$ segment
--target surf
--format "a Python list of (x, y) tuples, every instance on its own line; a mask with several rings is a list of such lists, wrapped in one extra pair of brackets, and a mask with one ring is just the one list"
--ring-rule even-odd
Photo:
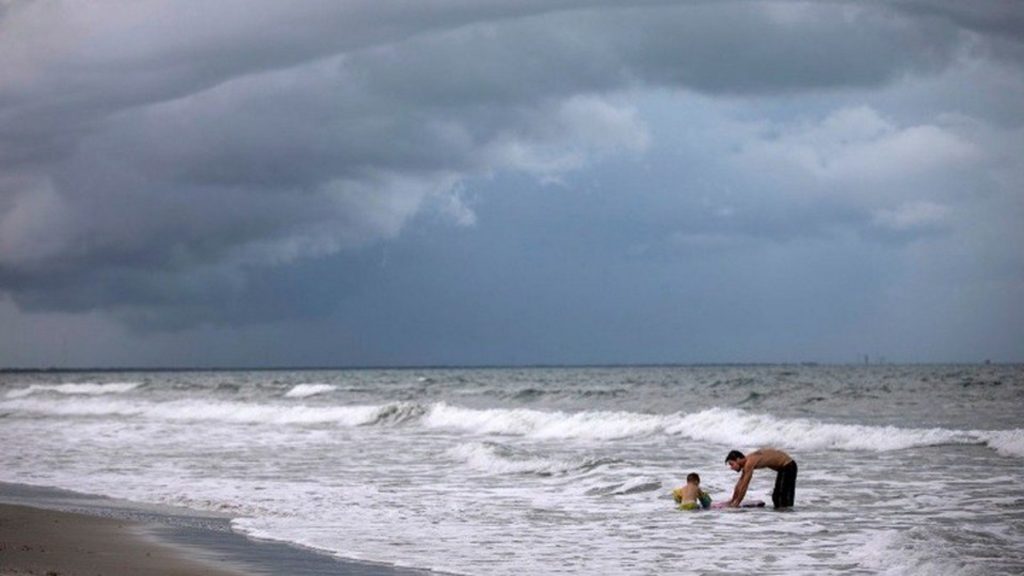
[[(139, 384), (126, 384), (34, 386), (7, 392), (7, 399), (0, 402), (0, 408), (4, 413), (90, 417), (115, 416), (161, 421), (212, 421), (243, 424), (369, 426), (411, 425), (448, 432), (484, 436), (516, 436), (537, 440), (598, 441), (672, 436), (724, 446), (776, 446), (795, 451), (830, 450), (884, 452), (931, 446), (980, 444), (1011, 457), (1024, 457), (1024, 430), (1018, 428), (1002, 430), (963, 430), (938, 427), (916, 428), (827, 422), (809, 418), (785, 418), (733, 408), (711, 408), (691, 413), (654, 414), (620, 411), (546, 411), (524, 408), (470, 408), (442, 402), (393, 402), (358, 405), (315, 405), (286, 403), (183, 399), (162, 402), (124, 397), (124, 393), (134, 390)], [(295, 399), (331, 393), (331, 389), (317, 385), (298, 385), (285, 395)]]

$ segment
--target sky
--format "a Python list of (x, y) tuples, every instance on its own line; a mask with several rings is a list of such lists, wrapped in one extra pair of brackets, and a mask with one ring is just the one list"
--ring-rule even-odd
[(0, 0), (0, 367), (245, 367), (824, 362), (1024, 362), (1024, 40), (1024, 3), (1017, 1), (902, 0), (893, 2), (465, 0), (79, 2)]

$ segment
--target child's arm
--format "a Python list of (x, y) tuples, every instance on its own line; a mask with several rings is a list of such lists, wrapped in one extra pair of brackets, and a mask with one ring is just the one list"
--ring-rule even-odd
[(700, 503), (701, 507), (706, 509), (711, 507), (712, 502), (712, 498), (705, 491), (701, 490), (698, 494), (698, 499)]

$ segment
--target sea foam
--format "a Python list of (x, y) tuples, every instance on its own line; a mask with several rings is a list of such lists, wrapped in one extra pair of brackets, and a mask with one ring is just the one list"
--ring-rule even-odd
[(986, 444), (994, 449), (999, 453), (1005, 456), (1024, 457), (1024, 429), (1015, 429), (1011, 430), (979, 431), (975, 432)]
[(478, 434), (525, 436), (538, 439), (563, 439), (606, 440), (665, 434), (724, 445), (772, 445), (797, 450), (857, 450), (883, 452), (918, 447), (957, 444), (985, 444), (1005, 455), (1024, 457), (1024, 433), (1021, 429), (988, 431), (973, 431), (939, 428), (909, 428), (829, 423), (812, 419), (782, 418), (735, 409), (713, 408), (690, 414), (677, 413), (668, 415), (593, 411), (573, 413), (540, 411), (525, 409), (500, 409), (478, 410), (438, 403), (431, 406), (424, 418), (424, 426), (461, 429)]
[(472, 443), (456, 446), (448, 451), (448, 456), (465, 463), (471, 468), (483, 472), (500, 474), (517, 473), (534, 473), (544, 475), (550, 475), (564, 473), (576, 467), (569, 463), (553, 459), (530, 457), (522, 455), (517, 458), (512, 455), (504, 454), (495, 446), (483, 443)]
[(845, 450), (889, 451), (924, 446), (983, 443), (984, 439), (976, 433), (940, 428), (925, 429), (828, 423), (812, 419), (795, 418), (791, 419), (778, 418), (767, 414), (755, 414), (740, 410), (714, 408), (681, 417), (665, 429), (668, 433), (681, 435), (689, 438), (728, 445), (774, 445), (806, 450), (836, 449)]
[(452, 406), (445, 403), (435, 403), (425, 416), (424, 423), (427, 427), (456, 428), (483, 434), (510, 435), (522, 435), (540, 439), (570, 439), (574, 438), (600, 440), (644, 436), (663, 430), (669, 417), (625, 412), (586, 411), (573, 413), (559, 412), (549, 412), (527, 409), (492, 409), (480, 410)]
[(393, 402), (373, 405), (329, 406), (185, 400), (157, 403), (117, 397), (54, 398), (30, 395), (43, 390), (95, 396), (132, 390), (137, 383), (94, 385), (63, 385), (14, 391), (0, 405), (0, 410), (71, 416), (98, 416), (113, 415), (172, 421), (193, 420), (259, 424), (363, 426), (417, 425), (486, 436), (521, 436), (539, 440), (598, 441), (668, 435), (728, 446), (772, 445), (791, 450), (835, 450), (884, 452), (925, 446), (984, 444), (1007, 456), (1024, 457), (1024, 430), (962, 430), (942, 428), (910, 428), (833, 423), (812, 419), (779, 417), (729, 408), (712, 408), (694, 413), (652, 414), (618, 411), (551, 412), (529, 409), (474, 409), (444, 403)]
[(482, 472), (497, 474), (532, 474), (547, 476), (588, 472), (599, 467), (616, 462), (615, 460), (594, 458), (573, 458), (564, 460), (541, 457), (534, 454), (514, 450), (491, 443), (474, 442), (459, 445), (448, 450), (447, 455), (455, 460), (463, 462), (473, 469)]
[(336, 390), (338, 386), (326, 384), (297, 384), (283, 396), (290, 398), (304, 398), (320, 394), (331, 392)]
[(74, 402), (31, 398), (22, 398), (0, 402), (0, 409), (65, 416), (116, 416), (140, 418), (162, 421), (214, 421), (227, 423), (297, 425), (332, 424), (343, 426), (357, 426), (395, 420), (397, 414), (418, 410), (416, 406), (401, 402), (379, 405), (316, 407), (301, 405), (283, 405), (230, 402), (184, 400), (157, 403), (149, 402), (135, 402), (117, 399), (84, 398)]
[(23, 398), (34, 394), (51, 392), (67, 395), (88, 395), (92, 396), (110, 394), (118, 394), (130, 391), (140, 386), (142, 383), (132, 382), (125, 382), (121, 383), (73, 383), (49, 385), (33, 384), (25, 388), (7, 391), (6, 398)]
[(914, 527), (908, 530), (882, 530), (869, 532), (863, 544), (850, 550), (846, 555), (848, 560), (871, 573), (888, 576), (944, 576), (948, 574), (973, 575), (981, 576), (985, 571), (965, 563), (963, 559), (948, 553), (951, 542), (956, 538), (944, 538), (943, 533), (932, 528)]

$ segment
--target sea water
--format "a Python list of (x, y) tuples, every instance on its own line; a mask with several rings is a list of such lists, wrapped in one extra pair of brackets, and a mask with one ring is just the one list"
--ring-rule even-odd
[[(285, 541), (343, 557), (471, 575), (576, 574), (1021, 574), (1024, 566), (1024, 366), (703, 366), (665, 367), (213, 372), (0, 373), (0, 481), (57, 487), (127, 499), (231, 514), (235, 530), (257, 537)], [(715, 500), (728, 500), (737, 477), (723, 462), (729, 449), (750, 450), (770, 445), (789, 452), (799, 463), (795, 508), (689, 512), (676, 510), (670, 491), (695, 470)], [(746, 498), (769, 501), (775, 472), (757, 470)]]

